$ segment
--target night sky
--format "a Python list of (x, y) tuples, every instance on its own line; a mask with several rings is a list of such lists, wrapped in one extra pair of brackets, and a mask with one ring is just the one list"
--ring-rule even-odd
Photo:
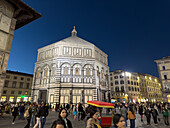
[(166, 56), (170, 56), (170, 0), (22, 0), (44, 16), (15, 31), (8, 66), (8, 70), (18, 71), (33, 74), (35, 63), (37, 59), (37, 50), (42, 47), (46, 46), (55, 42), (66, 38), (70, 36), (75, 24), (79, 37), (84, 39), (94, 44), (108, 55), (110, 71), (113, 71), (119, 69), (125, 70), (131, 72), (140, 72), (150, 74), (158, 77), (157, 65), (154, 61), (155, 59), (159, 59)]

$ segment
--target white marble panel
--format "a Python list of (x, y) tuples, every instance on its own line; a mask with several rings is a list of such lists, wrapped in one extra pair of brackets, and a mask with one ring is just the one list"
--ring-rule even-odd
[(0, 31), (0, 48), (5, 50), (7, 42), (7, 39), (8, 35)]
[(0, 22), (0, 29), (8, 33), (9, 33), (9, 31), (11, 23), (11, 19), (4, 15), (3, 14)]

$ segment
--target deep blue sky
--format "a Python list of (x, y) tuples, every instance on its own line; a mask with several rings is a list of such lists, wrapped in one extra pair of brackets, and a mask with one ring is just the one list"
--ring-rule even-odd
[(147, 73), (156, 76), (158, 76), (157, 66), (154, 60), (170, 55), (170, 0), (22, 0), (43, 15), (41, 18), (15, 31), (15, 35), (12, 46), (8, 66), (8, 70), (21, 71), (21, 72), (32, 73), (34, 72), (34, 67), (37, 57), (37, 50), (42, 47), (71, 36), (71, 32), (75, 24), (78, 36), (94, 44), (102, 50), (108, 55), (110, 71), (121, 69), (133, 72), (138, 72)]

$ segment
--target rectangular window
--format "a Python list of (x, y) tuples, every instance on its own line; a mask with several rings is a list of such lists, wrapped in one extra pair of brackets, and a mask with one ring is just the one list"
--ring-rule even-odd
[(3, 94), (6, 94), (8, 92), (5, 90), (4, 89)]
[(30, 78), (27, 78), (27, 81), (30, 81)]
[(5, 77), (9, 79), (10, 77), (10, 75), (5, 75), (7, 76)]
[(13, 82), (12, 84), (12, 88), (16, 88), (16, 82)]
[(112, 77), (110, 77), (111, 82), (112, 81)]
[(165, 66), (162, 66), (162, 70), (165, 70)]
[(167, 75), (164, 75), (164, 79), (167, 79)]
[(23, 82), (20, 82), (20, 84), (19, 88), (23, 88)]
[(27, 83), (26, 88), (29, 89), (29, 83)]
[(24, 80), (24, 77), (21, 77), (21, 80)]
[(8, 87), (9, 83), (9, 81), (5, 80), (4, 87)]
[(11, 94), (14, 94), (14, 91), (11, 91)]
[(22, 94), (22, 91), (18, 91), (18, 94)]
[(14, 76), (14, 79), (17, 79), (17, 76)]

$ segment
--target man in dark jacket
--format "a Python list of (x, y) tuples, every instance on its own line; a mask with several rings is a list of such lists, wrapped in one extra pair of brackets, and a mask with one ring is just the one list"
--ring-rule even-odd
[(47, 106), (44, 105), (46, 104), (42, 104), (42, 106), (40, 114), (41, 124), (41, 128), (43, 128), (45, 124), (46, 120), (46, 118), (48, 115), (48, 110)]
[(18, 119), (21, 120), (19, 119), (24, 119), (24, 115), (25, 109), (24, 104), (21, 104), (20, 109), (20, 114)]

